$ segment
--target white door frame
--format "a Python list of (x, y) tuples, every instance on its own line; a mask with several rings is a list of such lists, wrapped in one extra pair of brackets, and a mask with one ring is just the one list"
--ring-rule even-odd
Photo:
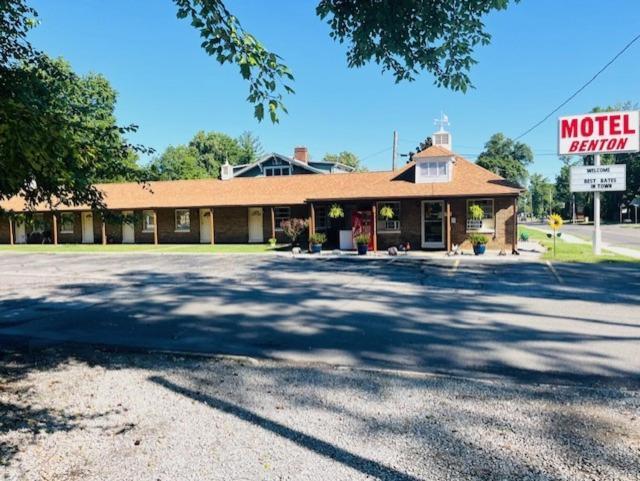
[[(81, 220), (82, 242), (84, 244), (93, 244), (95, 241), (94, 235), (93, 220), (93, 213), (89, 211), (81, 212)], [(87, 221), (90, 221), (90, 229), (88, 229), (87, 225)]]
[[(262, 207), (248, 207), (248, 243), (263, 243), (264, 241), (263, 214), (263, 210)], [(257, 222), (254, 228), (253, 237), (252, 234), (252, 219), (258, 219), (259, 216), (259, 229), (257, 229)]]
[[(131, 244), (135, 243), (135, 226), (133, 218), (131, 222), (122, 222), (122, 244)], [(133, 217), (134, 213), (133, 211), (122, 211), (122, 216)]]
[[(446, 240), (445, 237), (445, 223), (444, 200), (427, 200), (421, 202), (421, 244), (422, 248), (429, 248), (433, 249), (444, 248)], [(442, 217), (441, 218), (441, 234), (442, 242), (425, 242), (425, 203), (439, 203), (441, 206)]]
[(200, 243), (205, 244), (211, 244), (211, 224), (212, 220), (211, 209), (207, 208), (200, 208), (199, 211), (199, 219), (200, 239)]

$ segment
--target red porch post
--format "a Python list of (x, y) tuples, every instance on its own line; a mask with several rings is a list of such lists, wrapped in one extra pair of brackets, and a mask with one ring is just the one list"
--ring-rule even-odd
[(58, 244), (58, 230), (57, 219), (57, 215), (54, 211), (52, 214), (52, 226), (53, 244), (56, 245)]
[(373, 253), (377, 252), (377, 207), (375, 201), (372, 205), (372, 239)]

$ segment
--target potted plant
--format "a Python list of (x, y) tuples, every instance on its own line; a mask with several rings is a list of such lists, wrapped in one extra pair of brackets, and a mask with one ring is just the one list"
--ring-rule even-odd
[(480, 255), (484, 254), (486, 249), (486, 245), (489, 239), (484, 235), (480, 234), (471, 234), (468, 238), (472, 245), (473, 249), (475, 255)]
[(393, 208), (388, 205), (384, 205), (386, 206), (381, 207), (379, 213), (381, 217), (387, 220), (389, 220), (393, 218), (395, 214), (393, 210)]
[(328, 214), (329, 218), (335, 219), (338, 218), (343, 218), (344, 216), (344, 211), (342, 207), (338, 204), (334, 203), (330, 208)]
[(278, 240), (274, 237), (268, 239), (269, 244), (272, 249), (276, 247), (277, 241)]
[(355, 243), (356, 241), (358, 255), (365, 255), (367, 254), (370, 238), (369, 234), (360, 234), (355, 237)]
[(296, 218), (291, 218), (293, 219), (283, 220), (280, 225), (280, 226), (286, 236), (290, 239), (292, 247), (296, 247), (298, 244), (298, 240), (300, 236), (304, 231), (308, 225), (308, 221), (304, 219)]
[(471, 229), (477, 230), (482, 228), (482, 221), (484, 217), (484, 210), (480, 206), (476, 204), (472, 204), (469, 208), (469, 214), (468, 212), (469, 217), (468, 228)]
[(326, 243), (326, 235), (323, 233), (315, 233), (309, 236), (310, 248), (310, 253), (321, 253), (322, 249), (322, 244)]

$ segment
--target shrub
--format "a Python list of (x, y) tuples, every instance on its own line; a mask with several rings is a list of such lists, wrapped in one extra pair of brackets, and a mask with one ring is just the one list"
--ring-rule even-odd
[(271, 238), (269, 238), (268, 241), (271, 247), (275, 247), (277, 243), (277, 239), (273, 237)]
[(309, 236), (309, 240), (311, 244), (323, 244), (325, 243), (327, 238), (325, 234), (323, 233), (315, 233)]
[(485, 245), (489, 242), (487, 236), (480, 234), (469, 234), (468, 239), (471, 243), (473, 246), (480, 245)]
[(370, 240), (370, 235), (368, 234), (361, 234), (355, 237), (355, 241), (357, 245), (368, 245)]
[(520, 235), (520, 240), (525, 241), (525, 242), (529, 240), (529, 234), (526, 232), (521, 232)]
[(295, 244), (299, 237), (304, 231), (308, 225), (308, 221), (304, 219), (296, 218), (291, 218), (293, 219), (284, 220), (280, 223), (280, 227), (281, 227), (284, 233), (290, 240), (292, 244)]

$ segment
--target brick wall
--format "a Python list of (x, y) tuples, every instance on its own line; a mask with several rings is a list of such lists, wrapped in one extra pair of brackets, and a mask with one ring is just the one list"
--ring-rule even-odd
[[(382, 250), (408, 241), (414, 249), (421, 249), (422, 236), (421, 199), (407, 199), (401, 201), (400, 213), (401, 233), (378, 233), (378, 248)], [(488, 248), (493, 249), (503, 249), (510, 251), (514, 237), (514, 231), (513, 227), (514, 215), (513, 198), (494, 198), (495, 230), (494, 234), (486, 234), (489, 239)], [(467, 218), (467, 199), (461, 198), (449, 199), (451, 207), (451, 216), (457, 221), (451, 225), (452, 244), (462, 244), (465, 248), (470, 246), (467, 240), (466, 222)], [(445, 219), (445, 247), (446, 245), (446, 217)]]
[(248, 209), (245, 207), (224, 207), (224, 208), (214, 208), (214, 221), (215, 243), (248, 243)]
[[(494, 198), (495, 233), (491, 234), (484, 234), (489, 238), (488, 249), (503, 249), (510, 251), (514, 236), (513, 227), (514, 215), (513, 198), (509, 197)], [(462, 244), (465, 248), (470, 247), (470, 243), (466, 240), (468, 235), (466, 231), (467, 211), (467, 199), (451, 199), (452, 217), (456, 217), (456, 223), (452, 225), (452, 240), (454, 244)]]
[(9, 218), (4, 216), (0, 216), (0, 244), (9, 244), (10, 242)]

